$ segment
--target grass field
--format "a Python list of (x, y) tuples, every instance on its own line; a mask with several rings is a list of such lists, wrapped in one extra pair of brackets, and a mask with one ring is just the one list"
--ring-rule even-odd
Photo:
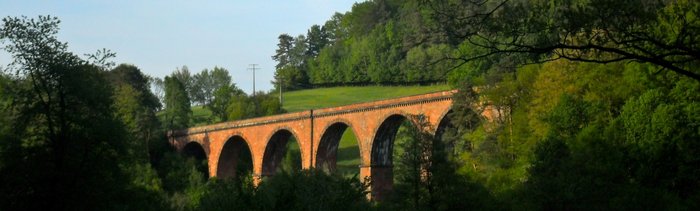
[(192, 117), (191, 121), (193, 124), (193, 126), (199, 126), (211, 124), (215, 123), (220, 122), (219, 118), (213, 115), (212, 111), (207, 108), (203, 106), (194, 106), (190, 109), (192, 109)]
[(432, 86), (374, 86), (352, 87), (342, 87), (324, 88), (296, 91), (288, 92), (283, 94), (284, 99), (283, 108), (290, 112), (345, 105), (355, 103), (372, 101), (427, 93), (451, 89), (448, 85), (434, 85)]
[[(314, 109), (346, 105), (356, 103), (380, 100), (447, 90), (451, 88), (447, 85), (434, 85), (432, 86), (375, 86), (353, 87), (342, 87), (324, 88), (295, 91), (284, 93), (284, 101), (283, 108), (289, 112), (293, 112)], [(337, 161), (337, 173), (349, 177), (359, 173), (360, 158), (359, 157), (359, 150), (355, 136), (351, 130), (346, 129), (342, 137), (338, 148)], [(195, 126), (205, 125), (215, 123), (219, 121), (217, 118), (213, 117), (211, 111), (201, 106), (192, 106), (193, 116), (192, 121)], [(288, 156), (291, 155), (299, 156), (298, 147), (290, 143)]]

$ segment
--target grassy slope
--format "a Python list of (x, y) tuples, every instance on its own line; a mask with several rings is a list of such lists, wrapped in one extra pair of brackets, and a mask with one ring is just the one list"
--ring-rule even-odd
[(435, 85), (433, 86), (376, 86), (354, 87), (342, 87), (324, 88), (305, 90), (289, 92), (284, 94), (284, 107), (287, 111), (292, 112), (318, 108), (331, 107), (345, 105), (354, 103), (372, 101), (426, 93), (450, 89), (448, 85)]
[(211, 124), (219, 122), (219, 118), (215, 117), (212, 112), (212, 111), (207, 108), (203, 106), (194, 106), (190, 109), (192, 109), (192, 117), (191, 121), (193, 126), (199, 126)]
[[(284, 109), (290, 112), (345, 105), (355, 103), (372, 101), (426, 93), (451, 89), (448, 85), (434, 85), (432, 86), (376, 86), (354, 87), (339, 87), (315, 89), (287, 92), (284, 96)], [(351, 130), (346, 130), (342, 136), (338, 150), (337, 167), (338, 173), (347, 176), (352, 176), (359, 173), (359, 168), (360, 162), (357, 141)], [(193, 124), (197, 126), (211, 124), (218, 120), (209, 121), (213, 118), (211, 111), (201, 106), (195, 106), (192, 108), (193, 114)], [(290, 146), (290, 154), (299, 154), (298, 150), (298, 146)]]

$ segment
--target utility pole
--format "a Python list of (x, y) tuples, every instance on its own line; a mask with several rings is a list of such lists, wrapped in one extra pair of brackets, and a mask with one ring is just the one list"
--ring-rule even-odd
[(249, 64), (249, 68), (246, 69), (254, 71), (253, 72), (253, 97), (255, 97), (255, 91), (256, 93), (255, 86), (255, 71), (256, 69), (260, 69), (261, 68), (256, 68), (257, 64)]

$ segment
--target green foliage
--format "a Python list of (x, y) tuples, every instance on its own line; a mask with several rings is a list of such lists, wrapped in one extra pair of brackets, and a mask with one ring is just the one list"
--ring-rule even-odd
[[(0, 140), (4, 142), (4, 140), (9, 134), (11, 129), (12, 111), (11, 106), (14, 98), (12, 94), (14, 88), (18, 87), (15, 81), (11, 80), (9, 76), (5, 75), (4, 72), (0, 72)], [(4, 154), (4, 148), (0, 144), (0, 154)], [(4, 163), (0, 162), (0, 167), (1, 169)]]
[(149, 156), (149, 143), (156, 140), (159, 127), (159, 123), (156, 117), (156, 111), (161, 105), (159, 101), (149, 88), (149, 79), (136, 67), (131, 65), (121, 64), (107, 73), (107, 77), (110, 81), (114, 89), (113, 97), (117, 115), (125, 125), (129, 132), (127, 135), (129, 140), (127, 146), (130, 156), (138, 159), (142, 162), (147, 161)]
[(217, 89), (214, 93), (214, 97), (212, 103), (208, 106), (212, 112), (218, 119), (222, 121), (226, 121), (228, 117), (227, 108), (236, 97), (244, 95), (243, 91), (234, 86), (222, 86)]
[(639, 0), (617, 1), (570, 1), (564, 0), (542, 1), (524, 1), (489, 0), (473, 2), (469, 1), (427, 1), (426, 5), (434, 10), (432, 18), (438, 23), (437, 31), (445, 33), (451, 44), (466, 43), (473, 51), (462, 51), (457, 57), (465, 63), (472, 61), (480, 62), (488, 58), (518, 55), (524, 58), (516, 64), (543, 62), (559, 59), (607, 64), (622, 61), (629, 61), (650, 64), (656, 67), (695, 79), (700, 81), (699, 58), (694, 54), (700, 46), (697, 42), (700, 26), (698, 15), (700, 11), (700, 2), (687, 0), (677, 1), (647, 1)]
[(413, 48), (408, 51), (405, 59), (401, 65), (407, 82), (441, 81), (444, 81), (447, 74), (454, 65), (452, 61), (441, 61), (446, 57), (450, 55), (452, 50), (449, 46), (442, 44), (437, 45), (425, 46), (418, 46)]
[(254, 108), (252, 103), (250, 103), (248, 98), (244, 96), (237, 96), (239, 97), (234, 97), (231, 101), (226, 110), (228, 114), (227, 119), (230, 120), (238, 120), (248, 118), (253, 116), (250, 114), (254, 114)]
[(700, 137), (700, 120), (697, 115), (700, 110), (699, 96), (700, 90), (700, 83), (686, 79), (682, 79), (670, 89), (660, 88), (648, 90), (637, 98), (627, 102), (623, 108), (619, 118), (624, 144), (631, 152), (630, 156), (633, 161), (632, 172), (633, 178), (642, 185), (671, 191), (682, 196), (697, 194), (697, 188), (700, 184), (697, 180), (698, 170), (698, 152), (700, 152), (700, 145), (697, 141)]
[(225, 180), (213, 179), (208, 181), (205, 192), (201, 199), (200, 206), (196, 208), (199, 210), (251, 210), (260, 206), (256, 201), (255, 188), (252, 183), (250, 178), (245, 178), (241, 180), (235, 179), (223, 179)]
[[(683, 187), (696, 187), (697, 176), (688, 176), (695, 173), (697, 156), (692, 156), (699, 147), (692, 140), (697, 139), (697, 119), (694, 114), (698, 95), (698, 82), (673, 73), (657, 72), (652, 66), (632, 63), (593, 64), (558, 61), (521, 67), (510, 73), (500, 67), (501, 61), (481, 72), (461, 79), (465, 84), (456, 98), (451, 118), (457, 132), (446, 132), (447, 137), (455, 137), (466, 146), (458, 154), (459, 174), (472, 178), (493, 193), (496, 200), (512, 208), (542, 210), (552, 209), (578, 210), (621, 209), (687, 209), (696, 207), (697, 192)], [(468, 110), (480, 112), (486, 108), (496, 110), (498, 115), (473, 127), (469, 119), (475, 119)], [(469, 103), (476, 100), (487, 101), (488, 105)], [(470, 87), (474, 83), (481, 84), (477, 89)], [(469, 90), (479, 90), (469, 96)]]
[[(185, 65), (163, 80), (151, 79), (134, 66), (122, 64), (108, 71), (107, 51), (98, 52), (89, 62), (67, 51), (67, 44), (57, 41), (58, 18), (4, 18), (0, 37), (13, 60), (0, 76), (0, 209), (153, 210), (217, 210), (224, 209), (267, 210), (389, 209), (404, 210), (432, 209), (601, 210), (696, 210), (700, 208), (700, 94), (697, 52), (699, 3), (689, 0), (648, 2), (640, 1), (416, 1), (377, 0), (356, 3), (350, 12), (335, 15), (323, 25), (313, 25), (304, 36), (280, 35), (274, 86), (288, 90), (319, 86), (448, 82), (459, 89), (448, 117), (451, 124), (436, 137), (417, 128), (431, 127), (419, 122), (419, 126), (399, 128), (394, 154), (395, 184), (393, 196), (386, 201), (371, 204), (365, 199), (367, 186), (356, 179), (311, 170), (297, 171), (300, 157), (297, 144), (290, 140), (282, 171), (253, 187), (251, 176), (230, 180), (207, 180), (209, 171), (206, 161), (172, 152), (154, 114), (164, 104), (162, 123), (164, 129), (180, 129), (191, 125), (285, 113), (274, 92), (246, 95), (232, 84), (226, 69), (216, 68), (191, 75)], [(422, 87), (345, 87), (286, 92), (284, 109), (298, 111), (450, 89), (445, 85)], [(339, 172), (356, 171), (359, 164), (358, 140), (347, 129), (338, 150)], [(190, 103), (205, 105), (197, 108), (203, 118), (193, 116)], [(240, 169), (251, 170), (250, 159)]]
[(197, 102), (202, 105), (211, 106), (211, 105), (215, 99), (215, 91), (223, 87), (231, 87), (235, 88), (235, 84), (232, 84), (231, 77), (226, 69), (219, 67), (215, 67), (210, 71), (205, 69), (198, 73), (194, 75), (192, 80), (194, 81), (192, 89), (193, 89), (192, 94), (190, 97), (192, 100)]
[(206, 166), (206, 160), (198, 160), (192, 157), (186, 157), (180, 154), (173, 152), (165, 153), (158, 166), (158, 174), (162, 180), (163, 188), (168, 195), (167, 199), (171, 209), (178, 210), (191, 210), (197, 208), (206, 190), (207, 180), (208, 175)]
[(273, 84), (275, 85), (275, 89), (293, 90), (305, 88), (309, 87), (309, 80), (307, 70), (307, 56), (310, 54), (318, 55), (318, 52), (323, 45), (325, 45), (325, 34), (317, 24), (314, 30), (309, 30), (309, 39), (300, 34), (296, 39), (286, 34), (283, 34), (278, 37), (279, 39), (278, 48), (272, 59), (278, 62), (275, 73)]
[[(41, 16), (37, 19), (4, 17), (0, 37), (8, 45), (4, 47), (13, 57), (12, 67), (6, 71), (13, 74), (10, 83), (15, 84), (12, 89), (3, 89), (3, 99), (12, 99), (10, 106), (3, 108), (3, 113), (8, 115), (12, 130), (3, 130), (3, 136), (0, 172), (2, 199), (1, 207), (8, 210), (29, 209), (117, 209), (132, 203), (137, 203), (148, 194), (131, 196), (134, 189), (129, 188), (129, 179), (120, 167), (123, 158), (128, 158), (126, 151), (125, 125), (116, 117), (112, 97), (113, 90), (106, 78), (103, 69), (68, 52), (67, 45), (56, 39), (59, 19)], [(121, 201), (122, 197), (131, 200)]]
[(302, 89), (307, 86), (308, 86), (305, 81), (307, 81), (306, 76), (302, 69), (295, 67), (290, 66), (286, 66), (278, 69), (275, 73), (275, 81), (273, 81), (274, 85), (275, 85), (275, 89), (279, 90), (281, 84), (283, 91), (286, 91)]
[[(175, 71), (171, 73), (170, 77), (179, 81), (184, 88), (187, 96), (190, 101), (190, 105), (196, 102), (194, 98), (198, 95), (198, 90), (199, 86), (196, 82), (194, 78), (191, 74), (188, 67), (187, 66), (183, 66), (180, 68), (176, 68), (176, 70)], [(165, 84), (165, 87), (167, 87), (167, 84)]]
[(298, 171), (287, 173), (281, 173), (266, 179), (260, 184), (256, 192), (257, 204), (261, 210), (327, 210), (331, 209), (336, 210), (365, 210), (369, 208), (369, 204), (366, 199), (365, 185), (356, 178), (344, 178), (340, 176), (330, 176), (319, 170), (310, 170)]
[[(445, 60), (453, 54), (453, 47), (442, 44), (442, 34), (431, 33), (429, 15), (424, 8), (419, 7), (418, 1), (368, 1), (354, 4), (351, 11), (344, 14), (337, 13), (322, 26), (312, 25), (305, 37), (301, 35), (290, 44), (290, 35), (281, 34), (279, 48), (273, 58), (278, 61), (275, 84), (279, 84), (282, 80), (292, 89), (310, 88), (316, 86), (358, 85), (367, 84), (421, 84), (445, 81), (448, 71), (454, 66), (454, 62)], [(303, 48), (305, 53), (298, 60), (304, 61), (304, 65), (281, 65), (299, 54), (292, 54), (293, 48)]]
[(198, 210), (220, 210), (224, 209), (247, 210), (326, 210), (330, 209), (337, 210), (366, 210), (371, 207), (366, 198), (365, 186), (355, 178), (344, 178), (337, 176), (329, 176), (320, 171), (312, 170), (291, 172), (281, 172), (271, 177), (266, 178), (255, 188), (250, 177), (239, 180), (235, 179), (228, 179), (224, 180), (214, 179), (209, 181), (199, 203)]
[(233, 97), (230, 102), (226, 110), (228, 114), (228, 120), (237, 120), (256, 117), (273, 115), (285, 112), (279, 103), (279, 100), (271, 93), (265, 94), (267, 93), (259, 92), (254, 96), (241, 95)]
[(275, 66), (278, 70), (279, 69), (286, 66), (290, 63), (290, 56), (291, 58), (290, 52), (293, 46), (293, 42), (294, 38), (291, 36), (287, 34), (282, 34), (277, 38), (279, 39), (279, 43), (277, 44), (278, 48), (276, 51), (276, 54), (272, 56), (272, 59), (278, 62), (279, 63)]
[(297, 140), (293, 137), (290, 137), (285, 147), (286, 151), (283, 157), (279, 167), (280, 171), (291, 172), (298, 171), (302, 169), (301, 162), (302, 164), (301, 158), (301, 154)]
[(168, 129), (180, 129), (188, 127), (190, 123), (190, 118), (192, 112), (190, 106), (190, 100), (187, 94), (185, 87), (182, 82), (175, 77), (176, 76), (170, 77), (166, 76), (164, 80), (165, 88), (165, 106), (164, 113), (165, 119), (164, 126)]
[(428, 210), (480, 209), (478, 210), (494, 209), (494, 201), (484, 186), (465, 176), (457, 174), (457, 164), (449, 157), (450, 153), (446, 146), (450, 138), (439, 139), (426, 130), (432, 130), (434, 126), (429, 125), (423, 116), (414, 117), (416, 125), (414, 126), (408, 121), (404, 121), (397, 134), (393, 153), (394, 177), (395, 183), (391, 198), (380, 206), (398, 210)]

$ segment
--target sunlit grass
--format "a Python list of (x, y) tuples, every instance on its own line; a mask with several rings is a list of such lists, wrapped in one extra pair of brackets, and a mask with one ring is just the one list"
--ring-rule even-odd
[(440, 85), (426, 86), (374, 86), (352, 87), (344, 87), (322, 88), (287, 92), (283, 94), (284, 99), (283, 108), (290, 112), (329, 107), (339, 106), (362, 102), (373, 101), (427, 93), (445, 90), (450, 90), (449, 86), (445, 84)]

